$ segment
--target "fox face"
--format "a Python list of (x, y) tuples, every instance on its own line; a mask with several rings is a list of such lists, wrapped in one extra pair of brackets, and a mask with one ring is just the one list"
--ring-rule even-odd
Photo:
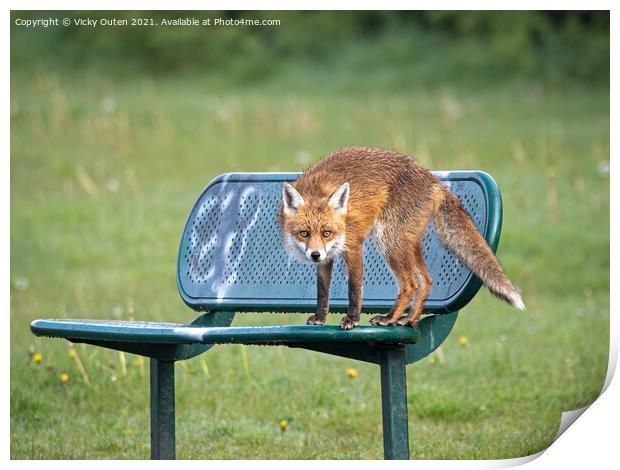
[(318, 264), (334, 258), (344, 251), (345, 247), (346, 218), (349, 195), (349, 184), (347, 181), (328, 198), (303, 197), (290, 183), (284, 183), (281, 210), (281, 230), (285, 247), (290, 254), (303, 261)]

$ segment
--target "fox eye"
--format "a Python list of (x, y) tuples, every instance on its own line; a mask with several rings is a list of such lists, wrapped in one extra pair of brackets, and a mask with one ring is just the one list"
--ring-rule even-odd
[(306, 238), (309, 236), (309, 232), (307, 231), (300, 231), (299, 233), (301, 237)]
[(325, 230), (327, 231), (323, 231), (323, 237), (327, 238), (328, 237), (331, 235), (331, 231)]

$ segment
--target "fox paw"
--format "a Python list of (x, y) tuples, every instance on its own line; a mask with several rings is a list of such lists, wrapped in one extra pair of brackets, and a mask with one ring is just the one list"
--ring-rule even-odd
[(418, 323), (419, 319), (420, 318), (415, 318), (411, 319), (407, 316), (402, 316), (396, 323), (397, 325), (402, 326), (416, 327)]
[(340, 325), (341, 329), (345, 330), (349, 330), (359, 325), (359, 320), (355, 318), (351, 317), (347, 315), (342, 320)]
[(374, 326), (387, 326), (392, 325), (396, 322), (394, 320), (389, 318), (388, 316), (383, 316), (379, 315), (374, 317), (370, 320), (370, 324)]
[(323, 325), (325, 322), (325, 318), (319, 316), (315, 314), (313, 314), (307, 319), (306, 324), (309, 325)]

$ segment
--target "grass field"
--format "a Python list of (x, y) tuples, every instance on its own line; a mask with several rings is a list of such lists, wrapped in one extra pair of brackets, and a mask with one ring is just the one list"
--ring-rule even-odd
[[(467, 459), (508, 458), (535, 453), (551, 444), (563, 411), (581, 407), (597, 398), (606, 375), (609, 333), (609, 88), (546, 88), (536, 84), (439, 89), (376, 88), (370, 78), (355, 89), (328, 78), (317, 83), (288, 80), (236, 88), (204, 80), (139, 78), (115, 81), (105, 76), (43, 74), (13, 77), (11, 105), (11, 458), (20, 459), (149, 458), (148, 364), (137, 357), (80, 345), (74, 348), (90, 382), (87, 386), (66, 341), (34, 338), (28, 324), (40, 317), (86, 317), (189, 322), (195, 315), (180, 301), (175, 284), (175, 262), (182, 226), (198, 193), (217, 174), (232, 171), (299, 170), (325, 153), (344, 145), (378, 145), (413, 154), (433, 170), (481, 169), (493, 174), (503, 193), (504, 227), (498, 255), (507, 271), (521, 289), (528, 309), (524, 312), (509, 309), (483, 290), (462, 313), (451, 336), (433, 356), (408, 368), (411, 458)], [(222, 346), (177, 366), (177, 454), (179, 458), (342, 459), (382, 459), (379, 369), (375, 366), (302, 350), (235, 346)], [(302, 315), (238, 315), (234, 324), (302, 324)], [(346, 368), (356, 368), (360, 375), (348, 378)], [(286, 431), (279, 429), (282, 418), (289, 422)]]

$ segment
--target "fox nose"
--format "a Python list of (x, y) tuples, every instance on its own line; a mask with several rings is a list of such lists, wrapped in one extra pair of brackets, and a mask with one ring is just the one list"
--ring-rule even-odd
[(321, 255), (320, 254), (318, 251), (315, 251), (311, 253), (311, 257), (314, 262), (320, 261), (319, 260)]

